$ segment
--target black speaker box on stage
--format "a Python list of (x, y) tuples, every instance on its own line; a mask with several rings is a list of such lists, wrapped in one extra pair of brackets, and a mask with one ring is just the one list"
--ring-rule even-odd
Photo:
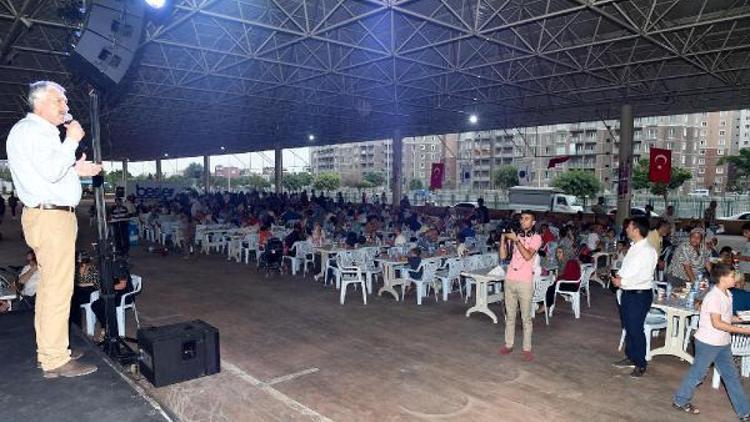
[(155, 387), (159, 387), (200, 377), (220, 372), (219, 332), (216, 328), (199, 319), (198, 320), (157, 327), (151, 327), (139, 329), (137, 334), (140, 351), (140, 371)]
[(144, 13), (144, 2), (140, 0), (93, 0), (89, 7), (85, 24), (77, 42), (67, 61), (68, 67), (76, 73), (84, 77), (99, 89), (110, 90), (121, 82), (134, 59), (140, 43), (145, 22)]

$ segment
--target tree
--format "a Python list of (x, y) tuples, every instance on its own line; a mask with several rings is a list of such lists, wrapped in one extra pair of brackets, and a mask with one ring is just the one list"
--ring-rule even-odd
[(10, 169), (7, 167), (0, 167), (0, 180), (11, 181), (12, 179)]
[[(115, 170), (110, 172), (105, 172), (104, 177), (104, 181), (110, 185), (113, 186), (121, 185), (123, 173), (122, 170)], [(128, 171), (128, 179), (132, 181), (133, 177), (132, 174)]]
[(335, 173), (328, 172), (324, 172), (319, 174), (316, 178), (313, 183), (313, 187), (317, 190), (330, 191), (336, 190), (340, 187), (341, 181), (339, 174)]
[(593, 173), (582, 170), (573, 170), (564, 173), (556, 177), (553, 182), (553, 186), (558, 188), (567, 194), (583, 198), (585, 203), (586, 198), (593, 197), (603, 188), (598, 178)]
[(271, 183), (260, 175), (252, 173), (252, 174), (245, 176), (238, 177), (235, 182), (237, 186), (241, 186), (256, 190), (263, 190), (271, 187)]
[(741, 190), (746, 186), (748, 178), (750, 175), (750, 148), (742, 148), (737, 155), (722, 157), (718, 162), (719, 165), (728, 164), (735, 170), (736, 178), (729, 183), (729, 186), (737, 191)]
[(304, 188), (309, 186), (313, 182), (313, 178), (311, 174), (304, 172), (299, 173), (284, 174), (282, 180), (282, 184), (285, 189), (293, 191), (298, 191)]
[(371, 185), (368, 187), (377, 187), (382, 186), (385, 182), (385, 177), (382, 173), (378, 172), (368, 172), (363, 177), (364, 181), (369, 183)]
[(420, 190), (424, 188), (422, 181), (419, 179), (412, 179), (409, 184), (409, 189), (412, 190)]
[(202, 180), (204, 172), (204, 166), (198, 163), (191, 163), (182, 171), (185, 178), (192, 179), (197, 179)]
[(648, 189), (653, 194), (663, 197), (666, 209), (668, 199), (669, 191), (680, 188), (684, 183), (692, 178), (691, 172), (684, 168), (673, 166), (671, 170), (671, 177), (669, 183), (656, 183), (649, 181), (649, 160), (644, 158), (639, 160), (638, 164), (633, 170), (631, 179), (633, 189)]
[(494, 177), (494, 183), (496, 188), (507, 189), (511, 187), (519, 185), (518, 173), (518, 169), (511, 165), (506, 165), (501, 167), (495, 172)]

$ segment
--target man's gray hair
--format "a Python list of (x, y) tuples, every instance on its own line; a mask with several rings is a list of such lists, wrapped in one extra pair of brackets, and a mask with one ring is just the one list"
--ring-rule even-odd
[(53, 88), (58, 90), (62, 93), (65, 93), (65, 89), (57, 83), (52, 81), (37, 81), (30, 84), (29, 88), (28, 101), (29, 106), (32, 111), (35, 109), (35, 105), (44, 95), (49, 89)]

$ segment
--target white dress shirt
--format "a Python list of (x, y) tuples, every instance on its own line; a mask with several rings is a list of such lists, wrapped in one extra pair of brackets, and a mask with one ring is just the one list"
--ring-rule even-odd
[(63, 206), (77, 206), (81, 198), (82, 190), (79, 178), (74, 168), (76, 150), (79, 144), (70, 138), (60, 143), (60, 132), (57, 127), (36, 114), (28, 113), (26, 117), (15, 124), (8, 135), (6, 146), (7, 157), (15, 188), (21, 201), (28, 207), (34, 207), (44, 204)]
[(656, 251), (646, 238), (632, 244), (624, 258), (618, 274), (621, 278), (621, 290), (642, 290), (653, 288), (654, 273), (657, 263), (657, 255)]

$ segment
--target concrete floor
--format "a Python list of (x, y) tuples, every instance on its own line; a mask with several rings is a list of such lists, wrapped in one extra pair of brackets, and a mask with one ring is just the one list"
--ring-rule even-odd
[[(503, 327), (478, 314), (465, 318), (466, 305), (456, 296), (446, 303), (429, 300), (419, 308), (412, 297), (402, 304), (386, 297), (370, 296), (365, 307), (352, 291), (344, 307), (339, 305), (337, 292), (305, 277), (266, 277), (252, 266), (230, 262), (218, 256), (201, 256), (193, 260), (148, 253), (142, 245), (132, 252), (132, 272), (144, 276), (144, 289), (137, 302), (143, 325), (154, 325), (199, 318), (219, 328), (221, 335), (222, 374), (148, 391), (184, 421), (438, 421), (735, 421), (725, 390), (712, 390), (709, 381), (699, 388), (694, 402), (704, 413), (693, 418), (671, 409), (670, 398), (689, 366), (673, 357), (655, 357), (644, 379), (630, 379), (627, 370), (614, 369), (609, 363), (622, 357), (616, 350), (621, 332), (614, 296), (596, 285), (592, 287), (592, 306), (583, 310), (581, 319), (575, 320), (566, 303), (561, 303), (548, 327), (541, 318), (534, 321), (534, 363), (522, 363), (519, 352), (504, 358), (496, 353), (502, 343)], [(4, 239), (0, 244), (0, 264), (22, 262), (24, 247), (16, 224), (7, 218), (2, 227)], [(81, 239), (91, 239), (91, 229), (81, 224)], [(520, 346), (520, 322), (517, 331)]]

